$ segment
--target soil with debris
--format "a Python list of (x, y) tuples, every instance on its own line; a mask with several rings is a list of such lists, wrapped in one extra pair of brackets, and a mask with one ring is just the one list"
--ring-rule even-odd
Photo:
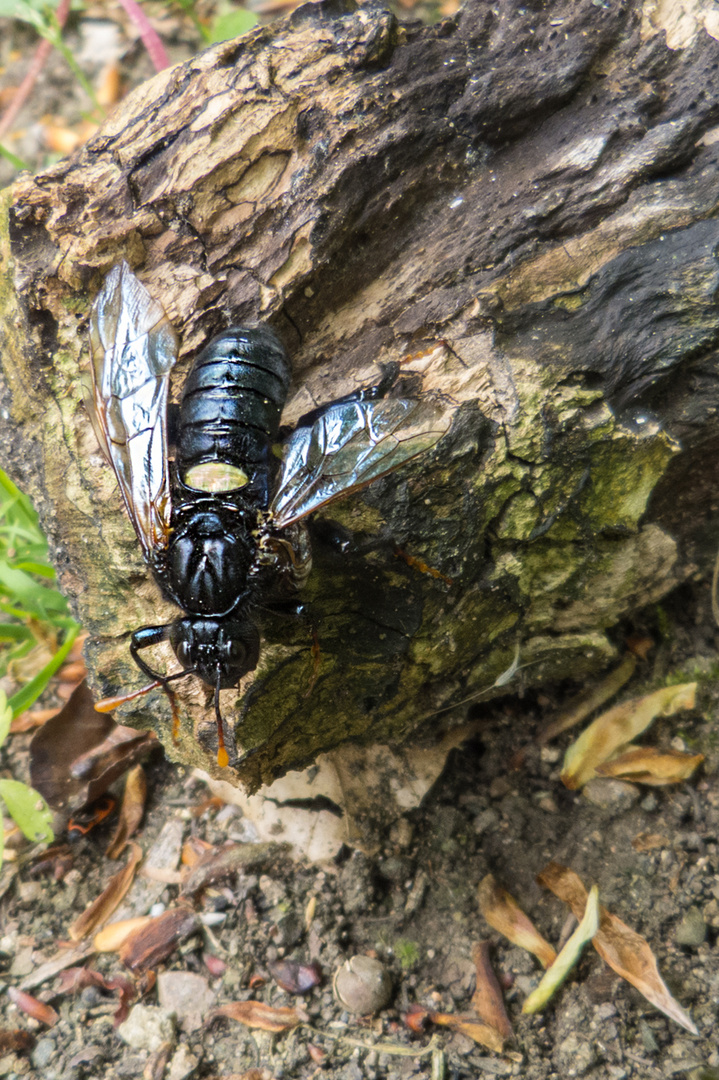
[[(480, 736), (456, 753), (421, 808), (390, 828), (375, 858), (347, 850), (328, 866), (306, 865), (264, 848), (249, 871), (216, 876), (193, 897), (199, 923), (148, 981), (144, 998), (129, 1003), (129, 1017), (116, 1028), (117, 995), (89, 985), (74, 994), (61, 992), (57, 976), (37, 984), (43, 965), (67, 938), (69, 925), (101, 891), (118, 866), (104, 857), (110, 824), (100, 826), (76, 843), (56, 882), (52, 863), (10, 863), (4, 868), (0, 952), (4, 981), (52, 1004), (60, 1018), (50, 1029), (27, 1017), (20, 1004), (3, 998), (0, 1042), (18, 1028), (32, 1032), (33, 1046), (0, 1053), (0, 1076), (41, 1075), (47, 1080), (132, 1076), (277, 1078), (322, 1075), (338, 1080), (368, 1078), (518, 1076), (531, 1080), (571, 1077), (648, 1080), (672, 1076), (703, 1080), (719, 1076), (716, 1017), (719, 988), (719, 798), (715, 674), (717, 637), (709, 610), (707, 585), (671, 596), (662, 609), (663, 639), (658, 636), (656, 611), (624, 632), (652, 633), (659, 646), (623, 696), (638, 694), (665, 682), (700, 679), (700, 707), (692, 713), (657, 721), (650, 732), (653, 745), (680, 744), (707, 754), (700, 779), (664, 789), (608, 784), (596, 801), (564, 789), (557, 776), (568, 734), (540, 751), (533, 737), (578, 688), (559, 688), (551, 699), (510, 699), (482, 708)], [(552, 944), (566, 936), (567, 908), (537, 885), (534, 877), (551, 859), (571, 867), (588, 883), (598, 882), (602, 903), (648, 940), (666, 983), (701, 1032), (696, 1038), (657, 1011), (588, 949), (565, 986), (539, 1016), (522, 1016), (521, 1005), (542, 974), (537, 960), (490, 929), (479, 914), (476, 885), (491, 871)], [(252, 831), (235, 807), (207, 805), (207, 790), (201, 782), (160, 760), (149, 766), (149, 804), (138, 840), (146, 854), (174, 835), (174, 846), (193, 837), (216, 847), (252, 840)], [(439, 1028), (412, 1034), (405, 1019), (415, 1002), (437, 1012), (471, 1016), (475, 976), (472, 945), (487, 938), (515, 1033), (501, 1054), (491, 1054), (462, 1033)], [(391, 980), (389, 1003), (374, 1016), (360, 1018), (333, 996), (332, 977), (348, 958), (374, 956)], [(247, 1027), (219, 1010), (247, 1000), (304, 1012), (306, 1020), (285, 1034)], [(153, 879), (145, 904), (155, 913), (177, 907), (180, 886)], [(110, 978), (128, 973), (113, 951), (73, 960)], [(280, 988), (315, 961), (323, 981), (301, 998)], [(14, 776), (22, 766), (24, 735), (13, 738), (9, 765)], [(345, 985), (345, 1003), (368, 988)]]
[[(49, 862), (6, 862), (1, 875), (0, 981), (50, 1003), (60, 1016), (51, 1028), (27, 1015), (23, 999), (0, 998), (0, 1076), (67, 1080), (94, 1077), (238, 1078), (264, 1080), (321, 1075), (336, 1080), (517, 1076), (532, 1080), (573, 1077), (648, 1080), (674, 1076), (696, 1080), (719, 1078), (716, 1026), (719, 995), (719, 805), (716, 672), (719, 637), (711, 617), (707, 583), (685, 588), (617, 634), (646, 633), (658, 644), (623, 695), (638, 694), (669, 682), (700, 680), (699, 709), (654, 723), (653, 745), (680, 745), (707, 756), (698, 779), (668, 788), (606, 783), (593, 798), (564, 789), (558, 778), (569, 733), (541, 750), (533, 738), (578, 689), (569, 685), (539, 698), (511, 698), (476, 710), (482, 733), (450, 758), (446, 769), (421, 808), (388, 829), (374, 858), (348, 850), (328, 866), (306, 865), (269, 851), (248, 870), (211, 881), (188, 900), (200, 916), (194, 929), (142, 984), (146, 996), (129, 1002), (127, 1019), (115, 1027), (119, 998), (106, 982), (128, 974), (115, 953), (78, 955), (72, 966), (92, 967), (107, 981), (65, 994), (56, 974), (39, 983), (37, 974), (68, 938), (68, 928), (119, 869), (104, 856), (110, 824), (101, 825)], [(478, 912), (477, 885), (489, 871), (513, 895), (550, 942), (566, 937), (567, 908), (537, 885), (534, 877), (551, 859), (573, 868), (587, 884), (598, 882), (602, 903), (648, 940), (667, 985), (700, 1030), (696, 1038), (665, 1017), (589, 950), (544, 1013), (523, 1016), (521, 1005), (542, 974), (537, 959), (491, 930)], [(149, 802), (137, 841), (146, 853), (170, 834), (178, 844), (194, 837), (215, 846), (252, 839), (251, 830), (235, 807), (203, 807), (208, 793), (200, 781), (160, 760), (148, 766)], [(488, 938), (515, 1034), (501, 1055), (484, 1049), (465, 1034), (437, 1026), (414, 1034), (404, 1020), (414, 1002), (440, 1013), (471, 1015), (475, 976), (472, 945)], [(49, 162), (43, 141), (47, 115), (60, 115), (71, 129), (83, 112), (82, 96), (60, 57), (53, 57), (19, 121), (23, 131), (10, 148), (38, 167)], [(120, 58), (124, 78), (134, 83), (150, 72), (125, 16), (121, 40), (89, 7), (68, 35), (93, 78), (107, 58)], [(374, 1016), (360, 1018), (333, 996), (332, 976), (348, 958), (374, 956), (391, 980), (389, 1003)], [(285, 1033), (272, 1033), (266, 1013), (259, 1028), (246, 1026), (218, 1009), (248, 1000), (304, 1012), (308, 1018)], [(17, 85), (29, 62), (33, 41), (28, 31), (0, 20), (4, 86)], [(316, 961), (323, 981), (301, 997), (279, 988), (277, 972), (296, 976)], [(154, 880), (147, 904), (153, 915), (176, 906), (181, 885)], [(14, 736), (3, 764), (9, 776), (24, 776), (29, 736)], [(172, 59), (181, 59), (198, 46), (190, 23), (177, 16)], [(370, 977), (370, 989), (387, 990), (387, 983)]]

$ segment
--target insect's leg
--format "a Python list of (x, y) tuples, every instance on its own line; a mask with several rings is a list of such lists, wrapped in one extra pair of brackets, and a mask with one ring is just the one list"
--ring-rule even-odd
[(176, 698), (168, 684), (168, 677), (154, 671), (139, 654), (139, 650), (169, 640), (171, 625), (167, 624), (161, 626), (140, 628), (132, 634), (130, 642), (130, 652), (137, 665), (149, 678), (159, 681), (170, 702), (172, 722), (172, 738), (174, 743), (178, 741), (180, 721)]
[(139, 655), (139, 650), (158, 644), (169, 639), (171, 625), (167, 624), (162, 626), (150, 627), (142, 627), (132, 633), (130, 644), (130, 652), (136, 664), (148, 677), (154, 680), (164, 681), (163, 675), (154, 671)]

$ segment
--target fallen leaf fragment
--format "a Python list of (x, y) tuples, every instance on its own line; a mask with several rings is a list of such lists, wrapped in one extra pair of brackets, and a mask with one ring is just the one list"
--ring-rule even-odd
[(0, 1030), (0, 1052), (5, 1053), (27, 1053), (35, 1046), (35, 1036), (29, 1031), (25, 1029), (14, 1029), (12, 1030)]
[(492, 874), (488, 874), (481, 881), (478, 888), (480, 910), (487, 923), (513, 943), (534, 954), (545, 968), (549, 967), (556, 959), (556, 951), (537, 930), (509, 893), (499, 886)]
[(152, 916), (139, 916), (139, 917), (122, 920), (110, 923), (104, 927), (95, 935), (93, 943), (96, 951), (104, 953), (118, 951), (128, 937), (143, 927), (151, 920)]
[(139, 732), (134, 729), (115, 724), (112, 718), (95, 710), (93, 694), (84, 681), (76, 687), (66, 705), (46, 722), (35, 734), (30, 745), (30, 772), (32, 785), (40, 792), (55, 811), (68, 814), (97, 799), (136, 762), (160, 744), (153, 732)]
[(544, 1007), (564, 981), (578, 961), (585, 946), (596, 934), (599, 924), (598, 890), (596, 885), (589, 891), (584, 913), (581, 921), (562, 948), (553, 964), (548, 968), (537, 986), (528, 996), (521, 1011), (526, 1014), (534, 1014)]
[(74, 922), (69, 930), (69, 937), (74, 941), (78, 941), (93, 934), (113, 913), (127, 892), (134, 878), (137, 867), (143, 855), (142, 850), (137, 844), (132, 844), (130, 857), (126, 866), (112, 877), (103, 891)]
[(147, 782), (145, 773), (142, 765), (138, 763), (128, 773), (126, 778), (123, 799), (115, 833), (106, 851), (107, 857), (113, 859), (119, 858), (127, 844), (138, 828), (143, 817), (147, 792)]
[[(687, 1013), (674, 999), (660, 976), (654, 956), (646, 940), (600, 904), (599, 911), (600, 920), (599, 929), (593, 939), (593, 944), (597, 952), (614, 971), (631, 984), (654, 1006), (694, 1035), (699, 1035), (698, 1030)], [(558, 863), (551, 863), (537, 876), (537, 881), (570, 906), (575, 916), (579, 918), (586, 906), (587, 892), (581, 880), (576, 873)]]
[(286, 857), (287, 849), (285, 845), (269, 842), (262, 843), (232, 843), (220, 848), (215, 848), (201, 857), (190, 870), (183, 883), (181, 891), (185, 896), (194, 896), (206, 888), (236, 876), (241, 873), (268, 872)]
[(16, 1006), (19, 1010), (38, 1022), (50, 1027), (54, 1026), (59, 1019), (59, 1015), (53, 1008), (29, 994), (13, 986), (7, 986), (7, 996)]
[(477, 1017), (458, 1014), (448, 1014), (431, 1010), (415, 1002), (409, 1009), (403, 1018), (408, 1028), (416, 1033), (422, 1033), (427, 1023), (445, 1027), (465, 1035), (477, 1043), (497, 1053), (502, 1053), (504, 1039), (495, 1028), (481, 1022)]
[(179, 943), (196, 931), (200, 925), (198, 917), (192, 909), (184, 905), (180, 905), (152, 918), (142, 927), (126, 938), (119, 950), (119, 957), (123, 964), (134, 972), (141, 972), (155, 967), (172, 953)]
[(481, 941), (472, 946), (472, 958), (476, 968), (476, 988), (472, 998), (472, 1006), (480, 1019), (498, 1032), (503, 1039), (509, 1039), (513, 1034), (512, 1026), (507, 1014), (500, 986), (491, 964), (489, 942)]
[(248, 1001), (234, 1002), (220, 1007), (212, 1012), (211, 1018), (224, 1017), (235, 1020), (249, 1027), (276, 1033), (287, 1031), (308, 1020), (308, 1015), (302, 1010), (296, 1007), (274, 1007), (259, 1001)]
[(119, 1003), (113, 1018), (113, 1023), (116, 1028), (126, 1018), (129, 1010), (129, 1004), (137, 994), (137, 990), (131, 981), (123, 976), (117, 976), (107, 979), (99, 972), (90, 968), (72, 968), (60, 973), (60, 987), (62, 993), (78, 993), (87, 986), (94, 986), (104, 991), (117, 994)]
[(303, 995), (308, 993), (322, 982), (322, 972), (317, 962), (307, 964), (289, 959), (276, 960), (267, 963), (270, 974), (280, 987), (288, 993), (296, 995)]
[(502, 1053), (504, 1039), (496, 1029), (470, 1016), (431, 1012), (429, 1018), (432, 1023), (443, 1026), (460, 1033), (480, 1044), (497, 1053)]
[(593, 722), (566, 751), (561, 779), (567, 788), (574, 790), (581, 787), (596, 774), (597, 767), (605, 762), (621, 747), (629, 743), (659, 716), (669, 716), (679, 711), (694, 708), (697, 682), (661, 688), (654, 693), (626, 701), (604, 713)]
[(673, 750), (663, 751), (653, 747), (641, 747), (630, 750), (597, 767), (596, 772), (602, 775), (655, 786), (677, 783), (689, 779), (695, 770), (704, 760), (704, 755), (700, 753), (694, 755)]
[(632, 842), (632, 847), (638, 852), (644, 852), (670, 846), (671, 841), (665, 834), (642, 832), (635, 836)]

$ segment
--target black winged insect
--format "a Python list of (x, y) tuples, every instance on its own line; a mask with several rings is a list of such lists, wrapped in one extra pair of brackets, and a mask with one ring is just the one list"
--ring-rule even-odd
[[(87, 403), (101, 448), (113, 469), (146, 560), (164, 594), (185, 613), (167, 625), (139, 627), (131, 636), (130, 651), (137, 665), (154, 682), (139, 693), (161, 686), (170, 694), (168, 682), (193, 673), (214, 691), (219, 765), (228, 765), (219, 692), (233, 686), (259, 663), (260, 639), (254, 615), (258, 605), (286, 601), (304, 584), (312, 564), (305, 517), (332, 501), (368, 485), (435, 445), (451, 426), (451, 412), (426, 396), (418, 399), (386, 397), (384, 385), (355, 393), (308, 414), (283, 443), (281, 461), (273, 454), (292, 372), (284, 348), (269, 327), (233, 327), (213, 338), (195, 359), (181, 392), (173, 461), (168, 456), (168, 406), (170, 375), (178, 354), (178, 340), (165, 312), (124, 261), (109, 272), (93, 307), (90, 324), (92, 385), (87, 394)], [(153, 670), (139, 651), (169, 639), (182, 669), (167, 676)], [(103, 704), (107, 709), (138, 695), (130, 694)]]

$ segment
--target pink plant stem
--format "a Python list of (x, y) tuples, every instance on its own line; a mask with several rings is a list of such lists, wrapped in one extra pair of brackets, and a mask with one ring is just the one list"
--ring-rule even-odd
[(144, 45), (157, 72), (169, 66), (170, 62), (168, 55), (159, 36), (152, 26), (136, 0), (120, 0), (121, 5), (131, 20), (138, 29)]
[[(18, 115), (30, 95), (37, 80), (53, 48), (51, 42), (46, 39), (42, 39), (37, 46), (29, 69), (4, 113), (0, 119), (0, 139), (2, 139), (13, 126)], [(56, 12), (56, 16), (59, 26), (63, 28), (69, 12), (71, 0), (60, 0)]]

